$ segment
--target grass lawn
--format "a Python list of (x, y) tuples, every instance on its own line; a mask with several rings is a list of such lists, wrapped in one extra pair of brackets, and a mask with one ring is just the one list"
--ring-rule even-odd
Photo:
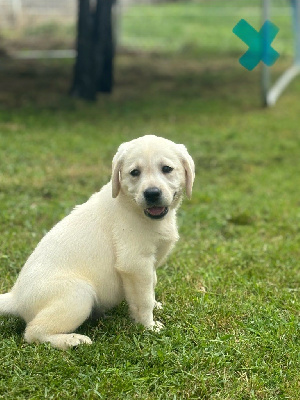
[[(80, 204), (110, 179), (111, 160), (120, 142), (148, 133), (155, 133), (186, 145), (195, 160), (197, 174), (192, 201), (185, 200), (177, 216), (181, 238), (166, 265), (158, 270), (157, 298), (164, 303), (164, 309), (155, 312), (166, 328), (159, 333), (148, 332), (130, 322), (125, 302), (110, 312), (110, 318), (93, 323), (87, 321), (78, 331), (91, 337), (95, 344), (62, 352), (45, 345), (27, 345), (23, 339), (24, 322), (14, 318), (0, 317), (0, 399), (139, 399), (143, 400), (174, 399), (240, 400), (255, 399), (298, 399), (300, 388), (299, 363), (299, 308), (300, 204), (300, 123), (299, 110), (300, 78), (296, 79), (273, 109), (262, 109), (260, 105), (259, 71), (248, 72), (237, 63), (240, 53), (233, 43), (228, 52), (207, 50), (166, 53), (121, 55), (116, 59), (116, 87), (112, 96), (100, 96), (96, 104), (86, 104), (66, 97), (72, 70), (72, 61), (4, 61), (0, 69), (0, 292), (9, 290), (26, 259), (43, 235), (76, 204)], [(174, 29), (173, 41), (183, 43), (182, 33)], [(277, 75), (287, 60), (271, 68)], [(212, 47), (217, 48), (218, 38), (214, 36), (212, 27)]]

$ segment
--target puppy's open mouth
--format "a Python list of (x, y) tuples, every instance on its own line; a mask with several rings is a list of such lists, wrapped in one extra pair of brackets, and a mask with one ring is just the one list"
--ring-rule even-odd
[(168, 207), (152, 207), (150, 208), (146, 208), (144, 211), (145, 215), (153, 219), (160, 219), (164, 217), (168, 212)]

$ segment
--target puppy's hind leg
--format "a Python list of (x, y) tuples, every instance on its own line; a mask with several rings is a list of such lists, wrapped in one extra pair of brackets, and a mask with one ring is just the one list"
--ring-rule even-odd
[(0, 315), (18, 315), (17, 309), (16, 302), (12, 293), (10, 291), (9, 293), (1, 294), (0, 295)]
[(94, 292), (90, 286), (83, 281), (82, 284), (73, 286), (71, 291), (67, 289), (67, 293), (62, 292), (61, 297), (49, 302), (47, 306), (39, 311), (35, 317), (29, 322), (26, 328), (24, 337), (28, 343), (37, 342), (41, 343), (46, 342), (50, 343), (53, 347), (64, 350), (82, 344), (91, 344), (92, 342), (90, 338), (86, 336), (72, 333), (77, 328), (88, 318), (91, 313), (95, 300), (95, 296)]

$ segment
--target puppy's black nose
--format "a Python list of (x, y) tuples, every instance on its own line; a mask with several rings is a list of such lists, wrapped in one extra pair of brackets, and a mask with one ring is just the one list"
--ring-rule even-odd
[(156, 202), (159, 198), (161, 196), (162, 192), (159, 188), (155, 187), (153, 187), (146, 189), (144, 192), (144, 196), (146, 200), (148, 203), (152, 203)]

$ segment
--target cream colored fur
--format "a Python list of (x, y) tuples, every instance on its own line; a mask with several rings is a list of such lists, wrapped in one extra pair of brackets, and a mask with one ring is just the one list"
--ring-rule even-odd
[[(124, 299), (128, 302), (131, 316), (137, 322), (151, 329), (160, 329), (163, 324), (153, 320), (153, 307), (161, 304), (155, 302), (156, 269), (166, 258), (178, 238), (176, 223), (176, 211), (180, 203), (184, 188), (190, 197), (194, 178), (194, 164), (185, 147), (159, 137), (149, 135), (122, 144), (113, 160), (112, 180), (97, 193), (93, 194), (87, 202), (77, 207), (44, 236), (25, 264), (11, 292), (0, 295), (0, 313), (21, 316), (26, 322), (25, 341), (30, 342), (50, 342), (52, 346), (63, 349), (83, 343), (92, 343), (89, 337), (73, 333), (93, 312), (100, 314), (117, 305)], [(145, 215), (144, 210), (146, 206), (144, 191), (152, 187), (157, 187), (162, 191), (161, 204), (169, 208), (169, 212), (160, 220), (154, 220)], [(165, 164), (175, 169), (171, 173), (165, 174), (161, 170)], [(142, 173), (137, 177), (131, 176), (130, 171), (138, 167)]]

